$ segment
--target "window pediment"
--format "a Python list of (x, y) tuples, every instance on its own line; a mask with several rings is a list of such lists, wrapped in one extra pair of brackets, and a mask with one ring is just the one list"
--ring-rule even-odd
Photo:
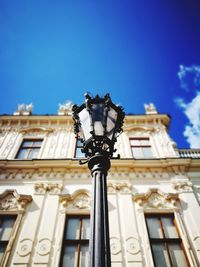
[(71, 194), (60, 195), (60, 201), (63, 206), (69, 208), (74, 209), (88, 209), (90, 208), (90, 204), (91, 200), (90, 193), (88, 190), (78, 190)]
[(1, 194), (0, 195), (0, 211), (23, 211), (25, 207), (28, 203), (32, 201), (32, 196), (28, 195), (24, 195), (18, 194), (16, 190), (7, 190)]
[(34, 133), (38, 133), (36, 132), (43, 133), (50, 133), (54, 131), (54, 130), (53, 128), (39, 127), (26, 127), (28, 128), (24, 128), (20, 129), (20, 130), (19, 132), (23, 134)]
[(140, 206), (144, 208), (145, 209), (155, 209), (164, 208), (171, 209), (175, 208), (176, 204), (177, 201), (179, 200), (178, 195), (179, 194), (173, 193), (165, 193), (156, 188), (152, 188), (146, 193), (142, 193), (133, 195), (133, 200)]

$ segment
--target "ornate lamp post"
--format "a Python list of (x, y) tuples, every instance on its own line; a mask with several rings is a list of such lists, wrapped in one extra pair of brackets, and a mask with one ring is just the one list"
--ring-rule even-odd
[(90, 255), (90, 267), (110, 267), (111, 265), (109, 233), (108, 209), (107, 194), (107, 172), (110, 167), (110, 159), (115, 151), (114, 146), (117, 136), (121, 133), (124, 117), (124, 113), (122, 108), (113, 104), (108, 93), (102, 98), (97, 95), (95, 98), (91, 98), (88, 94), (85, 94), (85, 103), (79, 107), (76, 105), (73, 106), (74, 131), (77, 137), (83, 143), (83, 147), (82, 151), (88, 159), (88, 166), (91, 171), (93, 179), (92, 207), (91, 214), (91, 226), (90, 249), (89, 247)]

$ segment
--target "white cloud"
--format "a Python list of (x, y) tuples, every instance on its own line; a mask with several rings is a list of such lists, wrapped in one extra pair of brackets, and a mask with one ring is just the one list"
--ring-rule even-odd
[(191, 101), (186, 103), (183, 98), (179, 97), (180, 98), (175, 99), (175, 103), (180, 107), (186, 116), (188, 120), (188, 124), (185, 125), (184, 133), (183, 133), (187, 141), (190, 145), (191, 148), (200, 148), (200, 67), (199, 65), (195, 65), (189, 66), (180, 65), (179, 70), (177, 74), (179, 78), (180, 82), (180, 87), (186, 91), (187, 92), (194, 92), (195, 96)]
[(177, 105), (181, 108), (188, 119), (189, 121), (189, 123), (185, 126), (184, 135), (186, 138), (186, 139), (190, 145), (191, 148), (200, 148), (200, 92), (198, 92), (196, 96), (196, 97), (193, 98), (191, 102), (187, 103), (186, 104), (182, 98), (179, 98), (175, 100), (175, 101)]
[(180, 82), (180, 87), (185, 90), (188, 91), (190, 91), (194, 89), (196, 90), (200, 89), (200, 66), (196, 65), (189, 66), (180, 65), (179, 67), (179, 71), (177, 74), (179, 78)]

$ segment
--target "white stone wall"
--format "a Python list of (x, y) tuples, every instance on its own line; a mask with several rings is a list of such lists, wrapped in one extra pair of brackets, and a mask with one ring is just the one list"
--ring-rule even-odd
[[(68, 117), (29, 117), (17, 118), (5, 118), (0, 121), (0, 214), (18, 214), (17, 226), (6, 253), (3, 267), (58, 267), (61, 254), (65, 217), (70, 214), (89, 214), (91, 203), (91, 176), (86, 165), (79, 165), (78, 160), (74, 160), (75, 144), (72, 123)], [(153, 261), (145, 221), (145, 213), (173, 213), (176, 219), (187, 257), (191, 267), (200, 267), (200, 160), (182, 159), (178, 156), (173, 142), (168, 135), (166, 127), (158, 117), (144, 117), (135, 119), (127, 119), (124, 129), (118, 140), (116, 147), (122, 159), (112, 160), (108, 178), (108, 198), (112, 267), (153, 267)], [(24, 138), (44, 138), (38, 157), (42, 161), (23, 161), (13, 160)], [(143, 160), (132, 159), (129, 141), (130, 137), (149, 137), (155, 159)]]
[[(14, 159), (16, 156), (21, 144), (24, 139), (43, 139), (43, 141), (38, 158), (45, 159), (75, 158), (74, 157), (76, 142), (73, 131), (72, 120), (71, 122), (67, 116), (65, 121), (62, 116), (54, 118), (48, 121), (49, 118), (41, 117), (24, 117), (16, 119), (12, 121), (10, 117), (5, 120), (4, 124), (1, 128), (0, 137), (0, 159)], [(120, 135), (116, 144), (117, 152), (116, 154), (120, 154), (121, 158), (132, 158), (132, 155), (129, 142), (129, 138), (134, 137), (138, 138), (145, 137), (149, 138), (154, 158), (165, 158), (178, 157), (174, 143), (170, 138), (167, 132), (166, 126), (162, 125), (161, 121), (145, 121), (142, 119), (136, 122), (129, 122), (128, 118), (124, 128), (124, 132)], [(132, 127), (133, 123), (137, 123), (137, 126)], [(4, 123), (0, 121), (0, 126)]]

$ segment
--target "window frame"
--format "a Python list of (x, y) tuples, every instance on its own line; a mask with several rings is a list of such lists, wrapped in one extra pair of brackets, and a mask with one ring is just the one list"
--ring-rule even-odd
[[(143, 159), (154, 158), (154, 156), (151, 143), (150, 142), (150, 138), (148, 137), (130, 137), (129, 140), (132, 156), (134, 158), (139, 159)], [(134, 152), (134, 148), (140, 148), (142, 153), (142, 157), (135, 157)], [(145, 148), (150, 148), (151, 154), (153, 154), (149, 157), (146, 157), (144, 151)], [(132, 145), (131, 142), (133, 140), (139, 141), (140, 144), (138, 145)], [(141, 141), (144, 141), (142, 140), (147, 141), (148, 141), (148, 144), (146, 145), (141, 144)]]
[[(180, 245), (180, 246), (185, 257), (186, 263), (187, 261), (187, 266), (190, 267), (191, 266), (189, 260), (187, 256), (186, 249), (185, 249), (183, 240), (181, 237), (180, 233), (176, 220), (175, 214), (170, 212), (171, 213), (146, 213), (144, 214), (146, 227), (148, 236), (148, 238), (151, 250), (151, 255), (153, 260), (154, 266), (156, 266), (155, 259), (152, 246), (154, 244), (161, 244), (166, 248), (167, 254), (170, 264), (171, 267), (173, 267), (173, 263), (171, 257), (169, 249), (169, 244), (176, 244)], [(147, 221), (148, 216), (150, 218), (158, 218), (159, 220), (160, 227), (163, 237), (164, 238), (154, 238), (150, 237), (150, 233)], [(168, 217), (172, 218), (173, 224), (176, 230), (178, 237), (176, 238), (169, 238), (165, 237), (165, 235), (164, 228), (162, 224), (162, 220), (160, 220), (164, 217)]]
[[(43, 138), (24, 138), (22, 141), (20, 146), (16, 154), (15, 159), (20, 160), (30, 160), (38, 158), (38, 154), (39, 155), (42, 145), (42, 144), (44, 140)], [(27, 151), (28, 151), (28, 155), (24, 158), (20, 158), (18, 157), (20, 153), (22, 150), (23, 149)], [(29, 159), (29, 155), (35, 150), (33, 149), (39, 149), (37, 156), (37, 157), (30, 157)], [(32, 145), (24, 145), (25, 142), (32, 142)], [(38, 142), (39, 141), (42, 143), (39, 145), (34, 145), (34, 142)]]
[(77, 254), (78, 252), (77, 261), (77, 266), (75, 267), (79, 267), (80, 265), (80, 251), (81, 245), (86, 244), (88, 244), (88, 248), (89, 246), (89, 239), (81, 239), (82, 231), (82, 219), (79, 226), (79, 235), (78, 239), (68, 239), (66, 238), (67, 226), (69, 220), (74, 218), (85, 219), (85, 218), (90, 219), (90, 214), (66, 214), (65, 219), (63, 234), (62, 247), (60, 259), (59, 267), (63, 267), (64, 251), (67, 245), (73, 245), (77, 246)]
[[(9, 258), (10, 254), (12, 251), (12, 247), (15, 241), (16, 236), (19, 229), (20, 224), (22, 219), (23, 214), (18, 212), (2, 212), (4, 211), (0, 212), (0, 217), (15, 217), (15, 219), (10, 235), (9, 240), (4, 242), (0, 241), (0, 243), (5, 243), (7, 242), (5, 249), (5, 251), (3, 253), (2, 259), (0, 260), (0, 264), (2, 267), (7, 266), (7, 265)], [(15, 238), (12, 237), (14, 236)]]
[[(84, 155), (82, 156), (77, 156), (77, 149), (82, 149), (83, 147), (83, 142), (82, 144), (79, 138), (76, 138), (76, 141), (74, 154), (74, 158), (79, 159), (84, 159), (85, 157), (84, 153), (80, 152)], [(80, 145), (79, 143), (80, 141)]]

